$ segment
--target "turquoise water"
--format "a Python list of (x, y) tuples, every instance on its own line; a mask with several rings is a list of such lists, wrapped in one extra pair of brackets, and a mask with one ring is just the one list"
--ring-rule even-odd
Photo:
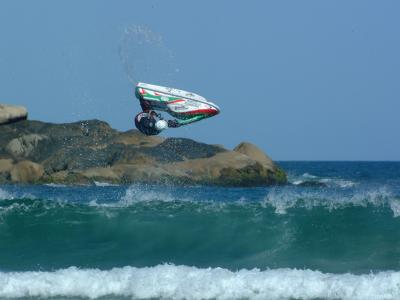
[(139, 185), (125, 186), (111, 186), (100, 183), (95, 186), (0, 186), (0, 298), (83, 298), (148, 299), (152, 298), (185, 299), (400, 299), (400, 163), (312, 162), (281, 162), (282, 167), (288, 171), (291, 186), (247, 189), (235, 188), (152, 186)]

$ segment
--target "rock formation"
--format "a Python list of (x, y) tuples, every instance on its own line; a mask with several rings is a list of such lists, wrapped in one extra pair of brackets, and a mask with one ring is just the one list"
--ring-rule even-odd
[(248, 143), (241, 143), (232, 152), (220, 146), (204, 144), (189, 139), (177, 138), (147, 137), (135, 130), (120, 132), (111, 128), (107, 123), (96, 120), (83, 121), (66, 124), (56, 124), (25, 120), (23, 121), (0, 126), (0, 183), (43, 183), (88, 184), (98, 181), (103, 182), (127, 184), (139, 182), (144, 183), (173, 184), (204, 184), (228, 186), (266, 186), (286, 183), (286, 174), (267, 156), (257, 147)]
[(28, 114), (26, 109), (25, 107), (12, 105), (0, 104), (0, 124), (6, 124), (26, 119)]

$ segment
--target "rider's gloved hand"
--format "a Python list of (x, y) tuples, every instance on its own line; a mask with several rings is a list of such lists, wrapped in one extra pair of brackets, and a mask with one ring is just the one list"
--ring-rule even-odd
[(178, 123), (177, 120), (168, 120), (168, 127), (172, 128), (176, 128), (181, 126), (182, 125)]

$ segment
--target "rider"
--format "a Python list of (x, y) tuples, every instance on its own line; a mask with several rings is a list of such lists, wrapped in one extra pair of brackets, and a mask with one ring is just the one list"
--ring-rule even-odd
[(162, 119), (160, 115), (153, 111), (144, 111), (136, 115), (135, 120), (135, 124), (138, 129), (144, 134), (147, 135), (157, 135), (163, 130), (170, 126), (169, 125), (166, 121)]
[(165, 121), (161, 116), (161, 115), (152, 110), (151, 104), (147, 101), (143, 99), (140, 99), (140, 104), (143, 111), (135, 116), (135, 124), (137, 128), (141, 132), (146, 135), (158, 135), (160, 132), (168, 127), (171, 128), (176, 128), (182, 125), (176, 120), (171, 120)]

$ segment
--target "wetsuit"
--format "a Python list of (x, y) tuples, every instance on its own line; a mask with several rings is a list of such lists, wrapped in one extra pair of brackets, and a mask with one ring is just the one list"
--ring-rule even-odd
[(135, 124), (139, 131), (146, 135), (157, 135), (162, 131), (156, 130), (155, 125), (157, 121), (154, 116), (150, 113), (144, 112), (142, 112), (135, 116)]

